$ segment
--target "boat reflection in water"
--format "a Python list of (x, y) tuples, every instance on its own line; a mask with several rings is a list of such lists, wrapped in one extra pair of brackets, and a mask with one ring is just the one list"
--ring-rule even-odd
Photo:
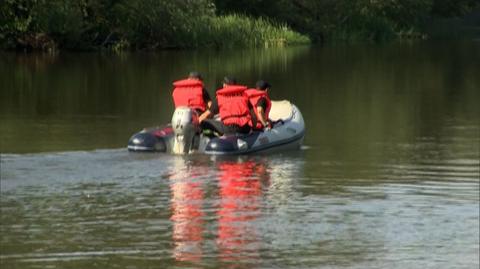
[(246, 261), (250, 263), (258, 258), (261, 241), (256, 226), (256, 220), (261, 214), (263, 198), (262, 194), (264, 189), (268, 187), (270, 179), (270, 170), (265, 160), (235, 157), (216, 160), (212, 158), (197, 160), (186, 160), (179, 158), (178, 166), (169, 176), (172, 195), (171, 200), (171, 206), (172, 212), (171, 219), (173, 227), (172, 237), (174, 242), (173, 257), (179, 262), (201, 263), (203, 258), (213, 255), (219, 258), (219, 262), (229, 264), (237, 262)]
[(178, 170), (170, 176), (171, 182), (170, 186), (172, 195), (171, 202), (172, 211), (171, 220), (173, 224), (173, 241), (175, 245), (173, 252), (174, 258), (179, 261), (183, 261), (196, 262), (201, 260), (202, 254), (202, 250), (204, 223), (204, 212), (203, 210), (204, 192), (200, 176), (204, 174), (201, 166), (196, 168), (193, 172), (194, 167), (185, 166), (182, 159)]
[(263, 162), (234, 160), (230, 161), (224, 161), (217, 164), (219, 172), (219, 207), (217, 211), (218, 219), (218, 227), (217, 242), (221, 259), (227, 262), (247, 260), (251, 261), (256, 260), (260, 246), (258, 234), (256, 229), (255, 220), (261, 215), (262, 193), (263, 185), (267, 185), (269, 181), (269, 176), (266, 164)]

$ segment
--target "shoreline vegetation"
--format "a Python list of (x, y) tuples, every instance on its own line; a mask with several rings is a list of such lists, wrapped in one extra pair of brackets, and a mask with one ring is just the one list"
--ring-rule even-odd
[[(105, 50), (109, 51), (208, 48), (214, 49), (244, 47), (261, 48), (282, 47), (302, 44), (325, 43), (380, 42), (399, 39), (425, 39), (437, 36), (459, 38), (459, 27), (467, 27), (470, 31), (464, 36), (480, 38), (480, 4), (474, 0), (405, 0), (401, 1), (341, 0), (336, 1), (324, 0), (81, 0), (5, 0), (0, 3), (0, 47), (5, 50), (32, 51), (55, 51), (60, 49), (75, 50)], [(448, 22), (453, 20), (457, 23), (453, 27), (440, 31)]]

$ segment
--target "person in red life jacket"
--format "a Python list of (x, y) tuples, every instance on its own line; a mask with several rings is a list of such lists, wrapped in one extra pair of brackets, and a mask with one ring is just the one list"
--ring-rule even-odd
[(248, 89), (246, 92), (250, 104), (253, 111), (251, 112), (252, 118), (250, 124), (254, 130), (260, 130), (269, 129), (272, 127), (271, 123), (268, 118), (271, 107), (271, 101), (268, 94), (268, 90), (271, 86), (269, 83), (261, 80), (256, 83), (256, 89)]
[(192, 71), (189, 75), (187, 79), (180, 80), (173, 82), (174, 89), (172, 95), (174, 102), (176, 108), (182, 106), (187, 106), (191, 108), (196, 110), (199, 116), (199, 122), (201, 122), (205, 119), (211, 116), (212, 114), (209, 110), (212, 104), (211, 99), (207, 91), (204, 86), (202, 76), (198, 72)]
[(235, 78), (225, 77), (224, 79), (223, 88), (219, 89), (216, 93), (218, 108), (221, 120), (224, 125), (224, 133), (230, 134), (233, 133), (248, 133), (252, 130), (250, 124), (251, 118), (250, 111), (248, 102), (248, 98), (245, 92), (247, 87), (242, 85), (238, 85)]

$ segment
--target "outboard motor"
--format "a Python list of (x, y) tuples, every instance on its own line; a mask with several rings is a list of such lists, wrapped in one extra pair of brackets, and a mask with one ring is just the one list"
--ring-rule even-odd
[(173, 150), (172, 148), (173, 153), (178, 154), (187, 154), (192, 148), (194, 140), (196, 134), (199, 130), (199, 125), (198, 116), (197, 112), (190, 108), (186, 107), (178, 107), (174, 112), (171, 123), (174, 133)]

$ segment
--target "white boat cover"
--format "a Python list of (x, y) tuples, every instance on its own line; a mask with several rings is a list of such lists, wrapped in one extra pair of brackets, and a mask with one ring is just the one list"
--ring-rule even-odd
[(291, 119), (293, 115), (293, 109), (291, 103), (287, 100), (283, 100), (279, 101), (271, 101), (272, 104), (271, 109), (269, 115), (270, 120), (275, 121), (281, 120), (286, 121)]

